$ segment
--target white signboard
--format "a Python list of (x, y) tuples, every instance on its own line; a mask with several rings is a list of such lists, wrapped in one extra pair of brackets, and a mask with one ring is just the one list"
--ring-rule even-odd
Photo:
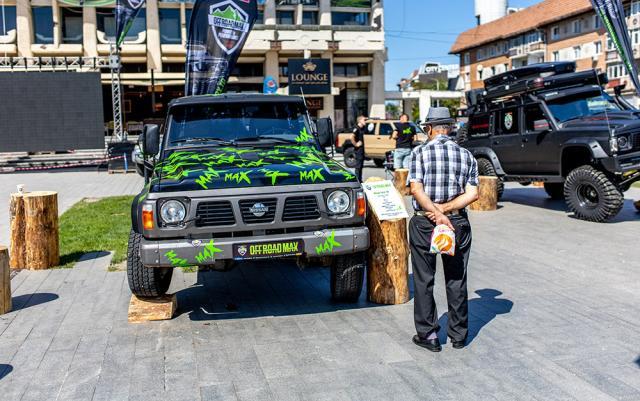
[(376, 215), (381, 221), (408, 218), (408, 214), (406, 210), (404, 200), (395, 188), (391, 181), (386, 180), (366, 183), (362, 183), (369, 205), (373, 208)]

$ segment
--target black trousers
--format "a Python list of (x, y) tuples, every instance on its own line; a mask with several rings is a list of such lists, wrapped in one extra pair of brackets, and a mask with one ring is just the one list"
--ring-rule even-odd
[(355, 157), (356, 159), (355, 174), (360, 183), (362, 181), (363, 166), (365, 161), (364, 151), (360, 152), (356, 151)]
[[(436, 255), (430, 253), (431, 236), (435, 225), (428, 218), (421, 216), (415, 216), (411, 219), (409, 229), (411, 254), (414, 283), (414, 317), (417, 333), (423, 337), (439, 330), (438, 314), (433, 294), (434, 280), (436, 269)], [(454, 256), (442, 255), (446, 285), (446, 291), (448, 306), (448, 336), (455, 341), (465, 341), (468, 334), (468, 303), (467, 280), (467, 268), (472, 241), (471, 228), (466, 215), (449, 217), (455, 228), (456, 238), (456, 248)]]

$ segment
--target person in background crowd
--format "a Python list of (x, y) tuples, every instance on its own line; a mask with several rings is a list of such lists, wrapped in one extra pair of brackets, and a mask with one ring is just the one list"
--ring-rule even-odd
[(412, 146), (413, 142), (415, 141), (416, 135), (415, 127), (409, 124), (409, 116), (403, 113), (400, 117), (400, 123), (397, 123), (395, 129), (392, 134), (392, 139), (396, 140), (396, 148), (394, 152), (394, 169), (409, 168), (409, 164)]
[(439, 330), (438, 315), (433, 293), (436, 264), (436, 255), (430, 253), (431, 236), (435, 226), (446, 225), (455, 231), (456, 243), (454, 256), (442, 255), (448, 307), (448, 334), (454, 348), (464, 348), (468, 334), (468, 314), (467, 269), (471, 246), (471, 229), (465, 208), (478, 199), (478, 172), (476, 160), (469, 151), (458, 146), (449, 135), (454, 122), (447, 108), (431, 108), (426, 122), (429, 142), (414, 149), (411, 155), (410, 169), (408, 180), (411, 190), (415, 215), (411, 220), (409, 227), (411, 256), (415, 290), (414, 317), (417, 333), (413, 338), (414, 343), (431, 351), (438, 352), (442, 349), (437, 334)]
[(350, 139), (351, 143), (354, 144), (355, 150), (356, 165), (355, 170), (355, 174), (360, 182), (362, 182), (362, 172), (365, 159), (364, 136), (366, 133), (366, 116), (360, 115), (357, 119), (357, 124), (352, 133)]

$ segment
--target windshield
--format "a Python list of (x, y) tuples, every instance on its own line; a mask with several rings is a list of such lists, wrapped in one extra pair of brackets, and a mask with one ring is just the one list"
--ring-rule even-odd
[(583, 92), (575, 95), (548, 101), (547, 104), (552, 114), (560, 123), (579, 118), (586, 117), (609, 112), (619, 111), (620, 109), (609, 95), (603, 92)]
[(413, 122), (409, 122), (408, 124), (415, 129), (416, 133), (420, 134), (424, 134), (424, 132), (421, 127), (416, 124)]
[(249, 104), (236, 103), (218, 104), (205, 104), (176, 107), (172, 109), (168, 127), (168, 145), (173, 146), (184, 146), (195, 142), (206, 143), (211, 141), (224, 142), (272, 140), (295, 143), (314, 143), (315, 139), (312, 135), (304, 108), (301, 104), (286, 102), (278, 103), (266, 102)]

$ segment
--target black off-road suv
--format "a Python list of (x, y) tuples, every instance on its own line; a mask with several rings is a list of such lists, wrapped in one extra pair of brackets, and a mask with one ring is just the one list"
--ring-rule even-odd
[(302, 267), (315, 259), (331, 260), (331, 289), (334, 300), (355, 302), (362, 291), (365, 265), (364, 253), (369, 246), (369, 232), (365, 224), (366, 204), (362, 187), (354, 175), (325, 154), (324, 146), (330, 144), (333, 135), (330, 120), (319, 120), (317, 126), (310, 120), (303, 98), (291, 96), (251, 95), (221, 95), (179, 98), (170, 103), (161, 143), (158, 126), (145, 126), (142, 144), (144, 154), (153, 156), (152, 177), (132, 204), (132, 229), (129, 241), (127, 268), (130, 288), (137, 296), (159, 296), (167, 291), (174, 268), (198, 266), (221, 270), (229, 269), (238, 261), (283, 258), (297, 259)]
[(459, 143), (471, 151), (477, 157), (480, 175), (498, 176), (501, 180), (499, 191), (501, 196), (505, 180), (526, 184), (543, 181), (546, 192), (553, 199), (565, 199), (571, 211), (579, 218), (590, 221), (603, 222), (617, 215), (623, 206), (624, 200), (623, 193), (636, 181), (640, 180), (640, 113), (620, 96), (622, 87), (616, 88), (614, 97), (607, 94), (603, 86), (608, 82), (606, 75), (592, 70), (577, 72), (573, 62), (560, 62), (533, 65), (506, 72), (484, 81), (485, 89), (467, 92), (469, 122), (459, 135)]

